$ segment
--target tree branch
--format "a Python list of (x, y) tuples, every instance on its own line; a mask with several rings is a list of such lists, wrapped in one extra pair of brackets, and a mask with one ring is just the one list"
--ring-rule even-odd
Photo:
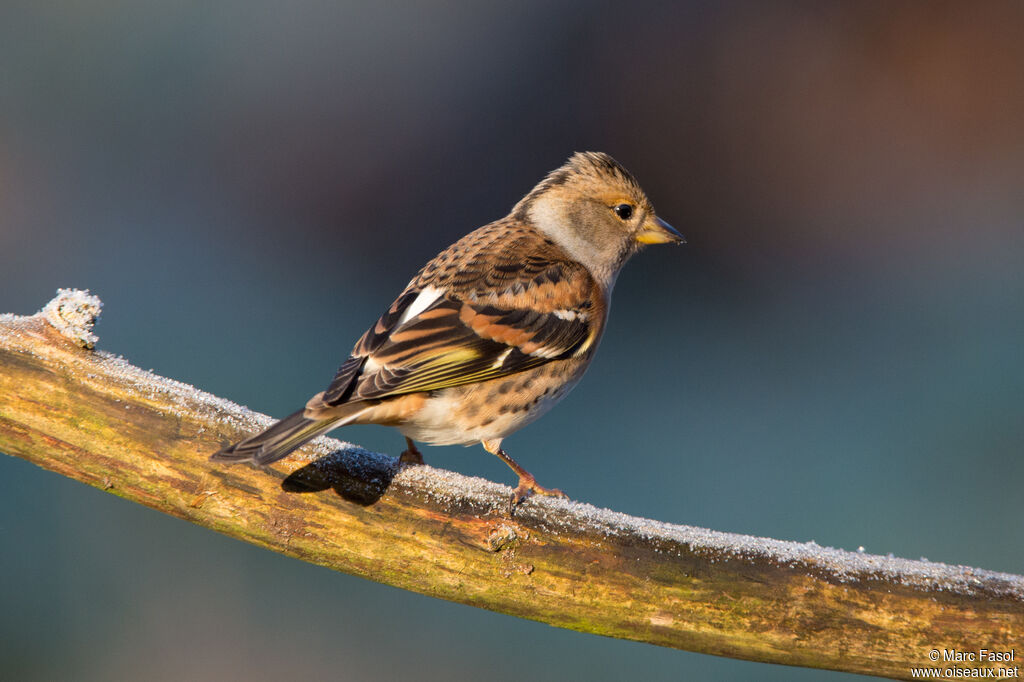
[[(273, 469), (210, 464), (208, 456), (225, 444), (269, 425), (270, 418), (175, 381), (154, 375), (109, 354), (87, 350), (99, 301), (80, 292), (63, 291), (42, 313), (30, 317), (0, 316), (0, 449), (54, 471), (175, 516), (293, 557), (409, 590), (577, 630), (729, 657), (910, 679), (912, 667), (951, 666), (928, 659), (931, 651), (1024, 650), (1024, 577), (964, 567), (885, 557), (649, 521), (561, 499), (532, 498), (508, 516), (508, 487), (424, 466), (402, 466), (395, 459), (327, 438), (318, 439)], [(1011, 667), (1018, 663), (975, 661), (969, 667)]]

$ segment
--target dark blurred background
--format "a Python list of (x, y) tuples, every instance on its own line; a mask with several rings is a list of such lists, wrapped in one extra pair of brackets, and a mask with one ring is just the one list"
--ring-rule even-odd
[[(106, 302), (99, 345), (137, 364), (280, 417), (323, 386), (358, 337), (424, 262), (465, 232), (501, 216), (546, 173), (578, 149), (609, 151), (638, 176), (660, 212), (690, 239), (686, 247), (652, 249), (632, 261), (618, 281), (609, 331), (589, 375), (559, 409), (507, 441), (510, 452), (542, 481), (587, 502), (664, 521), (1024, 573), (1024, 352), (1024, 5), (1018, 2), (520, 3), (515, 9), (495, 3), (193, 2), (6, 2), (0, 5), (0, 312), (33, 313), (61, 286), (89, 288)], [(6, 679), (140, 680), (219, 679), (840, 680), (845, 675), (741, 662), (573, 633), (395, 590), (250, 547), (5, 457), (0, 460), (0, 664)], [(477, 447), (427, 449), (429, 464), (512, 483), (506, 466)], [(396, 455), (404, 443), (394, 430), (355, 426), (336, 435)]]

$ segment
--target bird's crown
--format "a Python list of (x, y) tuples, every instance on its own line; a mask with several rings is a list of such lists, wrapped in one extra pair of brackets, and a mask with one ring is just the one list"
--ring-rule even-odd
[(513, 214), (523, 212), (540, 196), (568, 184), (585, 183), (606, 186), (610, 184), (619, 187), (639, 203), (645, 202), (646, 196), (634, 176), (624, 167), (608, 154), (601, 152), (576, 152), (560, 167), (552, 171), (525, 196), (513, 210)]

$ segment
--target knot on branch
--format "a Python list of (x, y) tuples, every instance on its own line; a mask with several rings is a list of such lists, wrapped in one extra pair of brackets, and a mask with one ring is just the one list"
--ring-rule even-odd
[(88, 290), (68, 289), (57, 289), (57, 295), (40, 312), (48, 322), (64, 336), (83, 348), (92, 349), (99, 338), (92, 331), (102, 309), (102, 301), (96, 296), (90, 294)]

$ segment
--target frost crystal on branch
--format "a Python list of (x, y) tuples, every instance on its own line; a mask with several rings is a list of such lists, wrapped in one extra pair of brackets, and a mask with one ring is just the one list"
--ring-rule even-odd
[(83, 348), (92, 349), (99, 338), (92, 331), (102, 309), (102, 301), (96, 296), (90, 294), (88, 290), (68, 289), (57, 289), (57, 295), (41, 311), (47, 321), (62, 334)]

